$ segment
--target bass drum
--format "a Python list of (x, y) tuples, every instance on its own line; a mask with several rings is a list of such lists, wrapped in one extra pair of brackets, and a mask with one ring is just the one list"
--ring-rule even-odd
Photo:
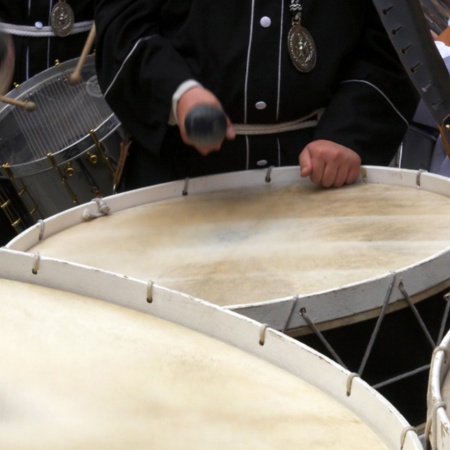
[[(406, 391), (399, 388), (399, 376), (402, 384), (418, 372), (426, 378), (420, 389), (425, 393), (429, 361), (445, 314), (446, 302), (432, 298), (450, 287), (450, 179), (426, 173), (377, 167), (364, 167), (356, 184), (337, 189), (322, 189), (309, 180), (300, 178), (298, 167), (223, 174), (164, 184), (119, 194), (68, 210), (31, 227), (8, 244), (9, 248), (47, 256), (154, 282), (180, 292), (208, 301), (256, 320), (304, 341), (328, 332), (332, 358), (377, 386), (392, 385), (391, 394), (404, 403), (419, 397), (412, 396), (408, 383)], [(404, 410), (415, 412), (413, 424), (423, 423), (426, 413), (425, 394), (422, 405), (406, 405)], [(382, 340), (388, 318), (403, 311), (406, 317), (401, 322), (394, 320), (393, 335)], [(364, 325), (364, 333), (343, 338), (339, 331), (356, 324)], [(421, 310), (438, 307), (430, 316), (432, 321), (422, 319)], [(404, 348), (414, 348), (413, 355)]]
[(270, 449), (423, 450), (422, 445), (416, 432), (394, 407), (361, 379), (306, 346), (262, 324), (208, 303), (159, 286), (111, 273), (18, 252), (0, 250), (0, 321), (0, 356), (2, 363), (0, 374), (0, 393), (2, 401), (2, 447), (9, 449), (175, 449)]

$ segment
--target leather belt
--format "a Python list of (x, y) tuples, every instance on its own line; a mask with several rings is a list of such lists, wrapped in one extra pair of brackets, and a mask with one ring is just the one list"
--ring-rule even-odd
[(418, 0), (372, 0), (381, 20), (402, 63), (412, 82), (425, 104), (429, 109), (435, 121), (442, 136), (446, 152), (450, 157), (450, 76), (443, 60), (439, 53), (433, 40), (421, 6)]

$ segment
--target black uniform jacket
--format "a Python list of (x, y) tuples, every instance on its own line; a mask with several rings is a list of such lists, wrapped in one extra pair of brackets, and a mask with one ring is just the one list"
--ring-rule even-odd
[[(97, 68), (100, 84), (110, 105), (133, 137), (146, 148), (149, 158), (164, 163), (174, 177), (191, 176), (272, 165), (298, 164), (298, 154), (310, 140), (327, 139), (349, 147), (360, 155), (364, 164), (388, 164), (398, 147), (417, 104), (417, 95), (401, 65), (373, 7), (371, 0), (302, 0), (302, 24), (314, 38), (317, 49), (317, 65), (310, 73), (299, 73), (290, 60), (287, 48), (287, 36), (291, 25), (290, 0), (95, 0), (95, 15), (97, 34)], [(238, 137), (234, 142), (226, 142), (220, 151), (204, 157), (181, 143), (177, 127), (168, 124), (172, 95), (180, 84), (189, 79), (196, 80), (215, 94), (233, 123), (272, 124), (298, 119), (324, 106), (325, 112), (316, 128), (272, 135)], [(145, 166), (135, 164), (137, 172)]]

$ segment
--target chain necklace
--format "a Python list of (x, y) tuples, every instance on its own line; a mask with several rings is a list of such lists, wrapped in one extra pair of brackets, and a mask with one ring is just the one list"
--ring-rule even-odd
[(63, 37), (69, 35), (72, 30), (74, 23), (74, 14), (72, 9), (70, 5), (64, 0), (59, 0), (52, 9), (51, 14), (51, 23), (52, 29), (56, 36)]
[(288, 49), (291, 60), (298, 71), (306, 73), (311, 71), (315, 67), (317, 56), (314, 40), (308, 30), (301, 25), (301, 17), (302, 7), (299, 0), (292, 0), (289, 8), (292, 18), (292, 26), (288, 35)]

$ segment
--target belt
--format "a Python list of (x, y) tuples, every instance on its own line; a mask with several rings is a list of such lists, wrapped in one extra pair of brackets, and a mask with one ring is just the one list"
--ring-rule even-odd
[(301, 118), (291, 121), (273, 124), (233, 124), (233, 126), (237, 135), (259, 135), (280, 133), (314, 127), (317, 125), (324, 111), (324, 108), (320, 108)]
[[(56, 36), (51, 26), (44, 26), (40, 27), (19, 25), (3, 23), (0, 23), (0, 32), (8, 34), (17, 36), (32, 37), (52, 37)], [(86, 32), (90, 30), (94, 22), (92, 21), (84, 21), (82, 22), (74, 23), (73, 27), (70, 34), (74, 34)]]

